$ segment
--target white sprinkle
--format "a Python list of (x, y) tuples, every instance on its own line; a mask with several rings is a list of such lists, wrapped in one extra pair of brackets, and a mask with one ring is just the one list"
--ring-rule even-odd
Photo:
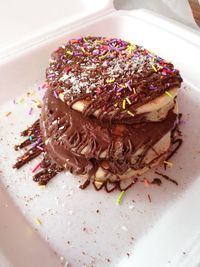
[(129, 231), (128, 230), (126, 226), (121, 226), (121, 229), (125, 231)]
[(60, 256), (60, 260), (62, 264), (64, 261), (64, 257)]
[(135, 206), (133, 205), (129, 205), (129, 209), (131, 210), (135, 208)]
[(52, 125), (56, 125), (54, 124), (58, 123), (57, 119), (53, 121), (52, 124)]
[(70, 209), (68, 212), (69, 215), (72, 215), (73, 213), (72, 209), (71, 211)]
[(59, 130), (61, 130), (65, 128), (64, 124), (63, 126), (59, 127)]

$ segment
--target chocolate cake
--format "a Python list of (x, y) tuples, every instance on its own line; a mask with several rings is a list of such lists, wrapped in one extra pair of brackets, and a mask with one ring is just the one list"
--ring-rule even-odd
[[(100, 37), (84, 37), (86, 38), (73, 39), (55, 50), (51, 55), (50, 64), (46, 71), (46, 80), (48, 87), (45, 95), (40, 118), (34, 125), (21, 134), (25, 136), (33, 135), (36, 146), (27, 151), (17, 162), (14, 167), (18, 168), (22, 166), (28, 161), (42, 153), (44, 154), (44, 159), (40, 165), (43, 169), (34, 176), (34, 180), (44, 185), (61, 170), (68, 170), (72, 173), (100, 183), (105, 183), (106, 181), (117, 182), (127, 178), (136, 177), (168, 158), (173, 149), (173, 144), (179, 145), (177, 134), (178, 112), (176, 97), (182, 81), (179, 71), (175, 69), (173, 65), (142, 47), (120, 39)], [(27, 140), (15, 148), (20, 149), (31, 143)], [(37, 148), (38, 144), (43, 150)]]

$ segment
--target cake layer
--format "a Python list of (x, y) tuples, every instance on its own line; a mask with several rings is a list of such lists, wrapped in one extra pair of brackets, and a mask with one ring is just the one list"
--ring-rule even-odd
[(141, 150), (147, 150), (156, 143), (167, 133), (173, 129), (176, 122), (177, 116), (176, 112), (174, 110), (174, 106), (168, 113), (167, 117), (162, 122), (153, 122), (134, 124), (135, 125), (127, 124), (113, 124), (101, 122), (94, 118), (89, 118), (84, 116), (78, 112), (71, 109), (63, 102), (61, 100), (54, 97), (53, 90), (48, 89), (45, 96), (44, 103), (40, 120), (41, 130), (46, 146), (50, 145), (56, 147), (57, 153), (63, 148), (75, 154), (83, 155), (87, 158), (104, 159), (122, 160), (122, 161)]

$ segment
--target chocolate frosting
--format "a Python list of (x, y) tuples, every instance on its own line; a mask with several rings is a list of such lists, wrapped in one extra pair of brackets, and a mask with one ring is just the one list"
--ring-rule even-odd
[(123, 123), (134, 122), (135, 118), (131, 115), (135, 113), (136, 108), (163, 94), (167, 90), (180, 86), (182, 79), (178, 70), (174, 69), (173, 65), (144, 48), (135, 44), (115, 38), (95, 37), (87, 37), (83, 38), (69, 40), (66, 44), (56, 49), (52, 54), (50, 60), (50, 65), (46, 72), (46, 78), (50, 88), (54, 90), (55, 97), (61, 95), (64, 102), (71, 106), (79, 100), (83, 100), (88, 104), (83, 113), (87, 116), (94, 115), (95, 111), (99, 111), (97, 117), (103, 121), (121, 122), (123, 118)]
[[(164, 121), (155, 123), (144, 123), (139, 125), (119, 124), (110, 124), (105, 122), (101, 122), (95, 118), (88, 118), (78, 112), (71, 109), (63, 102), (61, 100), (54, 97), (53, 90), (48, 89), (45, 95), (40, 121), (41, 130), (46, 149), (49, 155), (61, 166), (71, 170), (71, 172), (78, 174), (90, 174), (95, 172), (98, 165), (100, 165), (105, 169), (105, 159), (109, 159), (109, 170), (116, 174), (123, 173), (130, 167), (137, 169), (142, 167), (142, 157), (138, 158), (138, 162), (133, 165), (131, 162), (131, 157), (139, 148), (144, 147), (145, 152), (157, 142), (168, 132), (173, 129), (177, 118), (177, 115), (171, 110)], [(105, 158), (101, 159), (100, 156), (103, 151), (106, 151)], [(81, 151), (85, 148), (86, 145), (89, 149), (81, 155)]]

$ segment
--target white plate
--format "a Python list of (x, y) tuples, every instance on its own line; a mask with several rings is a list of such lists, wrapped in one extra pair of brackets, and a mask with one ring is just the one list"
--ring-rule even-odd
[[(67, 260), (73, 267), (84, 266), (134, 266), (138, 267), (185, 266), (197, 266), (200, 261), (198, 240), (200, 236), (200, 215), (196, 210), (200, 201), (200, 126), (199, 122), (200, 80), (198, 65), (200, 61), (200, 38), (193, 32), (172, 23), (147, 11), (131, 12), (113, 11), (89, 20), (84, 20), (68, 27), (49, 32), (42, 40), (38, 39), (19, 51), (4, 59), (0, 67), (1, 104), (0, 109), (0, 139), (1, 155), (0, 166), (1, 172), (0, 193), (0, 240), (2, 267), (13, 266), (17, 267), (54, 266), (66, 265)], [(33, 167), (40, 161), (36, 159), (19, 171), (15, 171), (11, 167), (18, 153), (13, 150), (13, 145), (19, 141), (19, 132), (36, 119), (40, 113), (36, 108), (29, 116), (30, 100), (20, 104), (13, 104), (13, 100), (24, 93), (29, 89), (35, 87), (43, 81), (45, 68), (48, 64), (48, 58), (51, 51), (69, 38), (87, 35), (105, 35), (119, 37), (141, 44), (165, 58), (172, 61), (181, 71), (185, 82), (180, 91), (179, 102), (180, 110), (183, 114), (184, 122), (181, 127), (183, 132), (184, 143), (178, 154), (173, 157), (173, 167), (166, 172), (180, 183), (178, 187), (164, 180), (162, 187), (152, 186), (147, 188), (142, 184), (138, 184), (126, 193), (120, 206), (116, 206), (117, 191), (109, 195), (102, 191), (98, 193), (91, 187), (83, 191), (78, 188), (80, 179), (69, 174), (62, 173), (52, 180), (45, 189), (41, 189), (31, 179)], [(38, 217), (43, 224), (38, 225), (33, 221)], [(144, 176), (150, 179), (157, 176), (149, 173)], [(8, 112), (12, 112), (10, 116), (4, 116)], [(152, 203), (148, 199), (148, 193), (151, 197)]]

